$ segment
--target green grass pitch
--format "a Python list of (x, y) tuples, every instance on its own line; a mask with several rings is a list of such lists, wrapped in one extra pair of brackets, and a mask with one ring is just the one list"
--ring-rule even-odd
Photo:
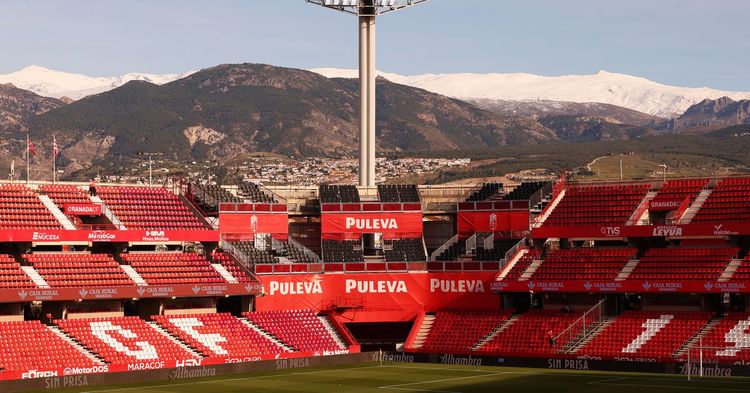
[(689, 381), (685, 376), (673, 375), (548, 370), (524, 368), (463, 366), (425, 364), (408, 364), (396, 363), (380, 365), (371, 363), (350, 366), (286, 370), (268, 373), (241, 374), (211, 378), (142, 384), (101, 386), (63, 390), (59, 392), (142, 393), (194, 393), (215, 392), (219, 393), (248, 392), (314, 392), (327, 393), (350, 392), (434, 392), (438, 393), (525, 392), (573, 392), (578, 393), (597, 392), (620, 393), (719, 392), (750, 392), (750, 378), (706, 378)]

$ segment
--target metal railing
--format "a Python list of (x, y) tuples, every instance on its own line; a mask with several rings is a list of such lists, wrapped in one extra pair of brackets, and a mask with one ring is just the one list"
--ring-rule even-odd
[(604, 305), (606, 299), (603, 299), (588, 310), (579, 318), (560, 333), (554, 337), (554, 343), (555, 349), (559, 352), (564, 352), (569, 350), (582, 341), (598, 327), (605, 318)]
[(447, 241), (430, 254), (430, 258), (431, 262), (436, 260), (438, 256), (442, 255), (447, 249), (453, 245), (458, 243), (458, 235), (455, 235)]

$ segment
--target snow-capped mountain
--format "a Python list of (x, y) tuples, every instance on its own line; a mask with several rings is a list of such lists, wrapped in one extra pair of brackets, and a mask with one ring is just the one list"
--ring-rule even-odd
[[(602, 71), (592, 75), (569, 75), (552, 77), (523, 73), (501, 74), (497, 73), (483, 74), (460, 73), (454, 74), (429, 74), (410, 76), (388, 73), (378, 73), (383, 77), (394, 82), (424, 89), (436, 93), (467, 100), (484, 100), (522, 101), (541, 100), (575, 102), (580, 103), (591, 102), (611, 104), (662, 117), (674, 117), (683, 113), (691, 106), (705, 99), (715, 99), (726, 96), (735, 100), (750, 99), (750, 92), (738, 92), (724, 91), (708, 88), (688, 88), (671, 86), (657, 83), (644, 78)], [(355, 78), (359, 75), (357, 70), (325, 68), (311, 70), (327, 77)]]
[(58, 98), (67, 97), (76, 100), (92, 94), (96, 94), (113, 89), (133, 80), (141, 80), (156, 84), (164, 84), (189, 75), (194, 72), (188, 72), (176, 74), (159, 74), (129, 73), (121, 76), (105, 77), (91, 77), (84, 75), (51, 70), (40, 66), (31, 65), (13, 73), (5, 74), (0, 74), (0, 83), (10, 83), (19, 88), (31, 91), (42, 96)]

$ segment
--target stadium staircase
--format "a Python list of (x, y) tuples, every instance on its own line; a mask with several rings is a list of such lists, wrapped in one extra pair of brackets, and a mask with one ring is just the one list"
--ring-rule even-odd
[(44, 278), (31, 266), (21, 266), (21, 268), (26, 274), (34, 283), (37, 287), (42, 288), (50, 288), (50, 286)]
[(659, 191), (649, 191), (646, 195), (630, 217), (629, 218), (627, 224), (630, 225), (644, 225), (648, 224), (649, 220), (648, 221), (649, 215), (648, 208), (651, 200), (655, 198)]
[(630, 275), (632, 272), (637, 266), (639, 262), (640, 261), (636, 259), (632, 259), (627, 262), (623, 268), (619, 273), (615, 279), (615, 281), (620, 281), (627, 280)]
[(732, 279), (734, 275), (743, 263), (743, 260), (739, 259), (732, 259), (723, 272), (718, 280), (720, 282), (726, 282)]
[(702, 206), (712, 193), (712, 189), (705, 189), (700, 192), (698, 196), (688, 209), (685, 212), (682, 217), (678, 218), (679, 221), (683, 223), (690, 223)]
[(420, 324), (412, 342), (411, 345), (412, 348), (418, 349), (423, 347), (425, 342), (434, 323), (436, 316), (435, 314), (425, 314)]
[(138, 274), (132, 266), (125, 264), (120, 264), (120, 267), (123, 271), (135, 284), (140, 286), (144, 286), (148, 285), (147, 283), (140, 274)]
[(537, 218), (537, 220), (531, 225), (534, 227), (541, 227), (547, 219), (550, 216), (557, 206), (563, 199), (565, 196), (567, 190), (563, 189), (558, 194), (545, 208)]
[(38, 195), (39, 198), (44, 205), (60, 223), (64, 229), (69, 230), (75, 230), (76, 227), (70, 220), (58, 207), (52, 200), (49, 196), (45, 195)]
[(126, 230), (127, 228), (122, 222), (109, 208), (103, 201), (99, 196), (91, 195), (89, 197), (92, 203), (101, 205), (102, 209), (102, 213), (114, 226), (120, 230)]
[(347, 348), (347, 345), (344, 340), (340, 333), (336, 330), (330, 320), (328, 316), (319, 315), (318, 317), (324, 327), (340, 348), (343, 349)]
[(241, 322), (265, 338), (269, 340), (275, 344), (285, 352), (296, 352), (293, 348), (286, 344), (255, 324), (245, 317), (241, 317), (243, 318), (239, 318)]
[(232, 275), (222, 264), (218, 263), (212, 263), (211, 265), (228, 283), (233, 284), (237, 284), (238, 282), (237, 278)]
[(502, 269), (496, 280), (499, 281), (505, 278), (508, 274), (515, 266), (518, 262), (522, 258), (529, 252), (529, 248), (519, 248), (517, 252), (511, 257)]
[(573, 339), (576, 342), (568, 344), (562, 352), (566, 354), (576, 353), (590, 342), (597, 337), (597, 335), (609, 326), (613, 322), (614, 318), (607, 317), (592, 330), (587, 334), (577, 339)]
[(69, 344), (74, 348), (80, 352), (96, 364), (101, 365), (106, 364), (103, 360), (92, 352), (91, 352), (84, 347), (78, 342), (67, 335), (63, 332), (56, 326), (51, 326), (47, 325), (46, 327), (56, 335)]
[(520, 316), (514, 315), (504, 321), (493, 329), (489, 334), (474, 345), (471, 349), (473, 351), (479, 351), (485, 345), (489, 342), (493, 340), (497, 335), (501, 333), (510, 326), (518, 320)]
[(534, 274), (539, 268), (542, 265), (543, 261), (538, 259), (536, 259), (531, 262), (531, 264), (523, 271), (518, 279), (520, 281), (527, 281), (531, 279)]
[(713, 318), (705, 325), (689, 340), (678, 350), (674, 353), (674, 358), (679, 359), (687, 355), (688, 348), (694, 347), (699, 345), (699, 344), (709, 331), (713, 330), (721, 322), (721, 318)]
[(157, 322), (153, 321), (146, 321), (146, 323), (159, 333), (163, 335), (169, 340), (193, 356), (197, 358), (202, 358), (203, 356), (195, 349), (179, 339), (167, 330), (160, 326)]

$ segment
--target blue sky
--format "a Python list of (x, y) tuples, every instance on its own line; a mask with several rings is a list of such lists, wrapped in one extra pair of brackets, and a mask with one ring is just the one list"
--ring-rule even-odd
[[(405, 74), (464, 72), (525, 72), (552, 75), (593, 73), (601, 69), (646, 77), (662, 83), (695, 87), (706, 86), (730, 90), (750, 91), (750, 30), (746, 0), (432, 0), (424, 5), (379, 19), (378, 69)], [(30, 64), (96, 76), (115, 75), (133, 71), (157, 73), (178, 72), (231, 62), (260, 62), (302, 68), (325, 67), (355, 68), (357, 64), (356, 18), (294, 0), (214, 0), (210, 1), (172, 0), (1, 0), (0, 5), (0, 73), (8, 73)]]

